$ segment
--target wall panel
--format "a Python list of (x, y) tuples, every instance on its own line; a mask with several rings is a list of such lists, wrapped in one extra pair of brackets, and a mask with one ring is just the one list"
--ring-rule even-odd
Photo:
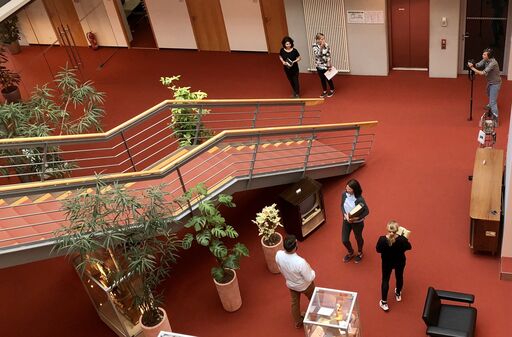
[(186, 3), (184, 0), (145, 0), (147, 10), (150, 17), (157, 45), (160, 48), (195, 49), (197, 49), (191, 22)]
[(18, 16), (19, 20), (20, 31), (27, 43), (32, 44), (48, 44), (50, 45), (57, 41), (57, 37), (43, 3), (42, 0), (36, 0), (21, 10)]
[(220, 0), (223, 15), (231, 51), (232, 50), (239, 51), (267, 51), (267, 46), (259, 2), (258, 0)]

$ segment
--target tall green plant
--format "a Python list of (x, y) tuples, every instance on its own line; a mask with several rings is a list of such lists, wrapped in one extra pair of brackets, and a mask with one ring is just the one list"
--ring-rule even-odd
[(4, 47), (0, 45), (0, 85), (3, 89), (14, 86), (17, 86), (21, 80), (20, 75), (6, 67), (4, 64), (8, 62), (8, 59), (6, 55), (6, 51)]
[[(29, 100), (23, 102), (0, 105), (0, 138), (39, 137), (67, 134), (79, 134), (94, 131), (102, 131), (101, 120), (104, 114), (104, 93), (97, 91), (91, 81), (82, 82), (78, 79), (75, 70), (66, 66), (57, 73), (53, 83), (55, 88), (48, 83), (34, 89)], [(19, 149), (0, 149), (1, 161), (7, 161), (8, 165), (2, 162), (2, 166), (13, 166), (18, 175), (26, 180), (60, 178), (69, 174), (75, 164), (64, 161), (60, 156), (60, 150), (58, 146), (52, 146), (45, 149), (36, 147)], [(3, 174), (7, 173), (6, 168), (0, 168)]]
[[(171, 122), (170, 126), (173, 131), (174, 136), (178, 139), (180, 146), (186, 146), (198, 144), (212, 136), (212, 132), (206, 129), (202, 121), (203, 116), (211, 111), (207, 109), (189, 108), (171, 108)], [(161, 77), (160, 79), (161, 83), (173, 92), (173, 98), (177, 100), (201, 100), (207, 97), (207, 93), (200, 91), (190, 91), (190, 87), (180, 87), (172, 83), (180, 79), (180, 75), (170, 77)]]
[[(99, 178), (93, 190), (80, 189), (63, 204), (69, 224), (56, 231), (57, 248), (77, 260), (76, 267), (80, 273), (95, 271), (101, 271), (102, 282), (108, 286), (122, 282), (127, 282), (136, 307), (142, 312), (143, 323), (147, 326), (154, 326), (163, 318), (158, 308), (163, 302), (162, 293), (157, 291), (158, 285), (169, 276), (172, 263), (176, 262), (178, 248), (182, 245), (173, 231), (172, 211), (166, 201), (167, 193), (162, 190), (162, 186), (152, 187), (142, 192), (128, 191), (120, 184), (106, 185)], [(137, 282), (130, 283), (123, 280), (140, 280), (141, 285), (137, 287)]]
[(219, 210), (220, 206), (232, 207), (236, 206), (231, 195), (219, 194), (217, 197), (209, 198), (207, 189), (205, 185), (201, 183), (187, 191), (183, 196), (177, 200), (181, 207), (185, 207), (190, 204), (192, 200), (199, 199), (197, 209), (187, 222), (184, 227), (194, 229), (195, 234), (187, 233), (183, 239), (183, 249), (189, 249), (195, 240), (200, 245), (208, 248), (215, 258), (217, 262), (217, 266), (212, 267), (211, 272), (212, 277), (219, 283), (227, 283), (233, 275), (227, 274), (227, 269), (240, 269), (239, 261), (242, 256), (249, 256), (249, 252), (246, 246), (241, 243), (236, 243), (230, 250), (223, 241), (227, 238), (233, 239), (238, 237), (238, 233), (231, 225), (227, 224), (225, 219), (221, 214)]
[(18, 26), (18, 18), (16, 15), (12, 15), (0, 22), (0, 41), (6, 44), (9, 44), (16, 41), (20, 39), (20, 32)]

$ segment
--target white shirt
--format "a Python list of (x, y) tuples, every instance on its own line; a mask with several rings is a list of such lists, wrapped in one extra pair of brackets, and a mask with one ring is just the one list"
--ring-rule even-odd
[(305, 290), (315, 278), (315, 272), (306, 261), (306, 260), (295, 253), (288, 253), (283, 250), (281, 250), (276, 253), (275, 260), (282, 274), (286, 280), (286, 284), (288, 288), (300, 292)]
[(355, 204), (356, 198), (354, 195), (355, 194), (350, 194), (346, 193), (346, 196), (345, 201), (343, 206), (346, 214), (348, 214), (351, 210), (355, 208)]

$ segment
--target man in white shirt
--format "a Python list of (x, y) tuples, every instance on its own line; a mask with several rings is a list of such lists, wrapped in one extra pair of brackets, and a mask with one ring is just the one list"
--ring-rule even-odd
[(306, 261), (296, 253), (297, 249), (297, 238), (293, 235), (287, 235), (284, 241), (284, 245), (285, 251), (281, 250), (276, 253), (275, 259), (281, 273), (286, 280), (286, 284), (290, 291), (291, 297), (291, 308), (292, 316), (294, 320), (296, 328), (301, 328), (303, 324), (303, 318), (300, 313), (300, 296), (302, 292), (309, 299), (311, 299), (315, 286), (313, 281), (315, 278), (315, 272)]

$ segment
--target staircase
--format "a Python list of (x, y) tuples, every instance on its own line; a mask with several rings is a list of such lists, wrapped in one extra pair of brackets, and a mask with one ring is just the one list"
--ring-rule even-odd
[[(374, 134), (364, 132), (377, 122), (364, 123), (288, 126), (225, 130), (199, 145), (185, 148), (179, 148), (141, 171), (112, 173), (101, 175), (104, 182), (117, 182), (134, 191), (141, 191), (156, 184), (163, 184), (170, 203), (185, 191), (201, 182), (207, 186), (211, 194), (228, 193), (290, 183), (294, 182), (306, 175), (316, 179), (351, 173), (363, 164), (372, 146)], [(96, 176), (82, 176), (63, 179), (0, 186), (0, 249), (0, 268), (48, 258), (54, 241), (53, 232), (68, 222), (62, 210), (62, 202), (75, 193), (77, 188), (92, 188), (96, 182)], [(188, 209), (174, 209), (176, 220), (186, 216)]]

